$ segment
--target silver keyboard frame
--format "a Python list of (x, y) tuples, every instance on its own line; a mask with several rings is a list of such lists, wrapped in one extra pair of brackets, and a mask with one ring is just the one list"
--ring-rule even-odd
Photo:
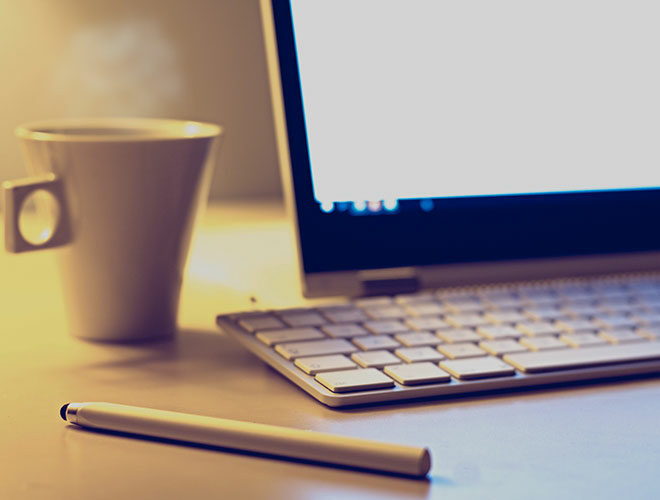
[(334, 393), (315, 380), (314, 376), (307, 375), (294, 365), (293, 361), (286, 360), (273, 349), (259, 341), (256, 337), (240, 328), (228, 315), (220, 315), (215, 319), (218, 326), (282, 375), (320, 402), (330, 407), (336, 408), (428, 398), (448, 397), (506, 390), (519, 390), (533, 387), (559, 385), (574, 382), (595, 381), (604, 379), (629, 377), (648, 374), (660, 373), (660, 360), (616, 364), (535, 374), (526, 374), (518, 372), (513, 376), (461, 381), (452, 378), (450, 382), (409, 386), (405, 386), (395, 382), (395, 387), (389, 389), (367, 390), (345, 393)]

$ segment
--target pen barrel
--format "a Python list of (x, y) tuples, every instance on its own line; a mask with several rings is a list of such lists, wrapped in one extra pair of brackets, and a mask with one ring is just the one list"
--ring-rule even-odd
[(430, 468), (430, 455), (427, 449), (403, 445), (391, 444), (356, 438), (338, 436), (313, 431), (301, 430), (263, 424), (251, 423), (189, 414), (106, 403), (83, 403), (76, 406), (74, 423), (86, 427), (102, 429), (235, 449), (271, 455), (377, 470), (419, 477), (427, 474)]

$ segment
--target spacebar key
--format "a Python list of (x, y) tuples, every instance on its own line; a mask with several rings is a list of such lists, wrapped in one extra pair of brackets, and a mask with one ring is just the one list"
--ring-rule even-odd
[(519, 370), (526, 373), (535, 373), (587, 367), (617, 364), (629, 362), (660, 360), (660, 342), (643, 342), (641, 343), (605, 346), (598, 346), (573, 349), (566, 349), (519, 353), (505, 355), (502, 359)]

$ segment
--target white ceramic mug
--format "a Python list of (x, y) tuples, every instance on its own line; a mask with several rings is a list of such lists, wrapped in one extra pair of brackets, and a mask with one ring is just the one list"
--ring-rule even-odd
[[(160, 119), (115, 118), (108, 119), (58, 120), (22, 125), (17, 130), (30, 178), (2, 183), (6, 249), (12, 253), (58, 247), (56, 251), (71, 333), (77, 337), (102, 341), (130, 341), (169, 337), (174, 334), (183, 272), (195, 219), (208, 193), (214, 153), (223, 130), (215, 124)], [(30, 243), (21, 232), (18, 221), (26, 199), (37, 190), (44, 190), (55, 198), (58, 217), (50, 238), (42, 243)]]

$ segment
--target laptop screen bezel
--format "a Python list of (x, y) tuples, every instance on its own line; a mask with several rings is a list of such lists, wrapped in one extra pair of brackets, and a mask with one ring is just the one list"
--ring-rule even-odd
[(314, 197), (304, 112), (291, 11), (289, 0), (272, 0), (272, 8), (288, 142), (292, 180), (299, 233), (299, 242), (304, 273), (309, 273), (479, 262), (487, 262), (588, 255), (654, 251), (660, 249), (660, 231), (654, 227), (656, 214), (660, 214), (660, 189), (494, 196), (435, 199), (432, 212), (406, 211), (378, 215), (360, 216), (323, 212)]

